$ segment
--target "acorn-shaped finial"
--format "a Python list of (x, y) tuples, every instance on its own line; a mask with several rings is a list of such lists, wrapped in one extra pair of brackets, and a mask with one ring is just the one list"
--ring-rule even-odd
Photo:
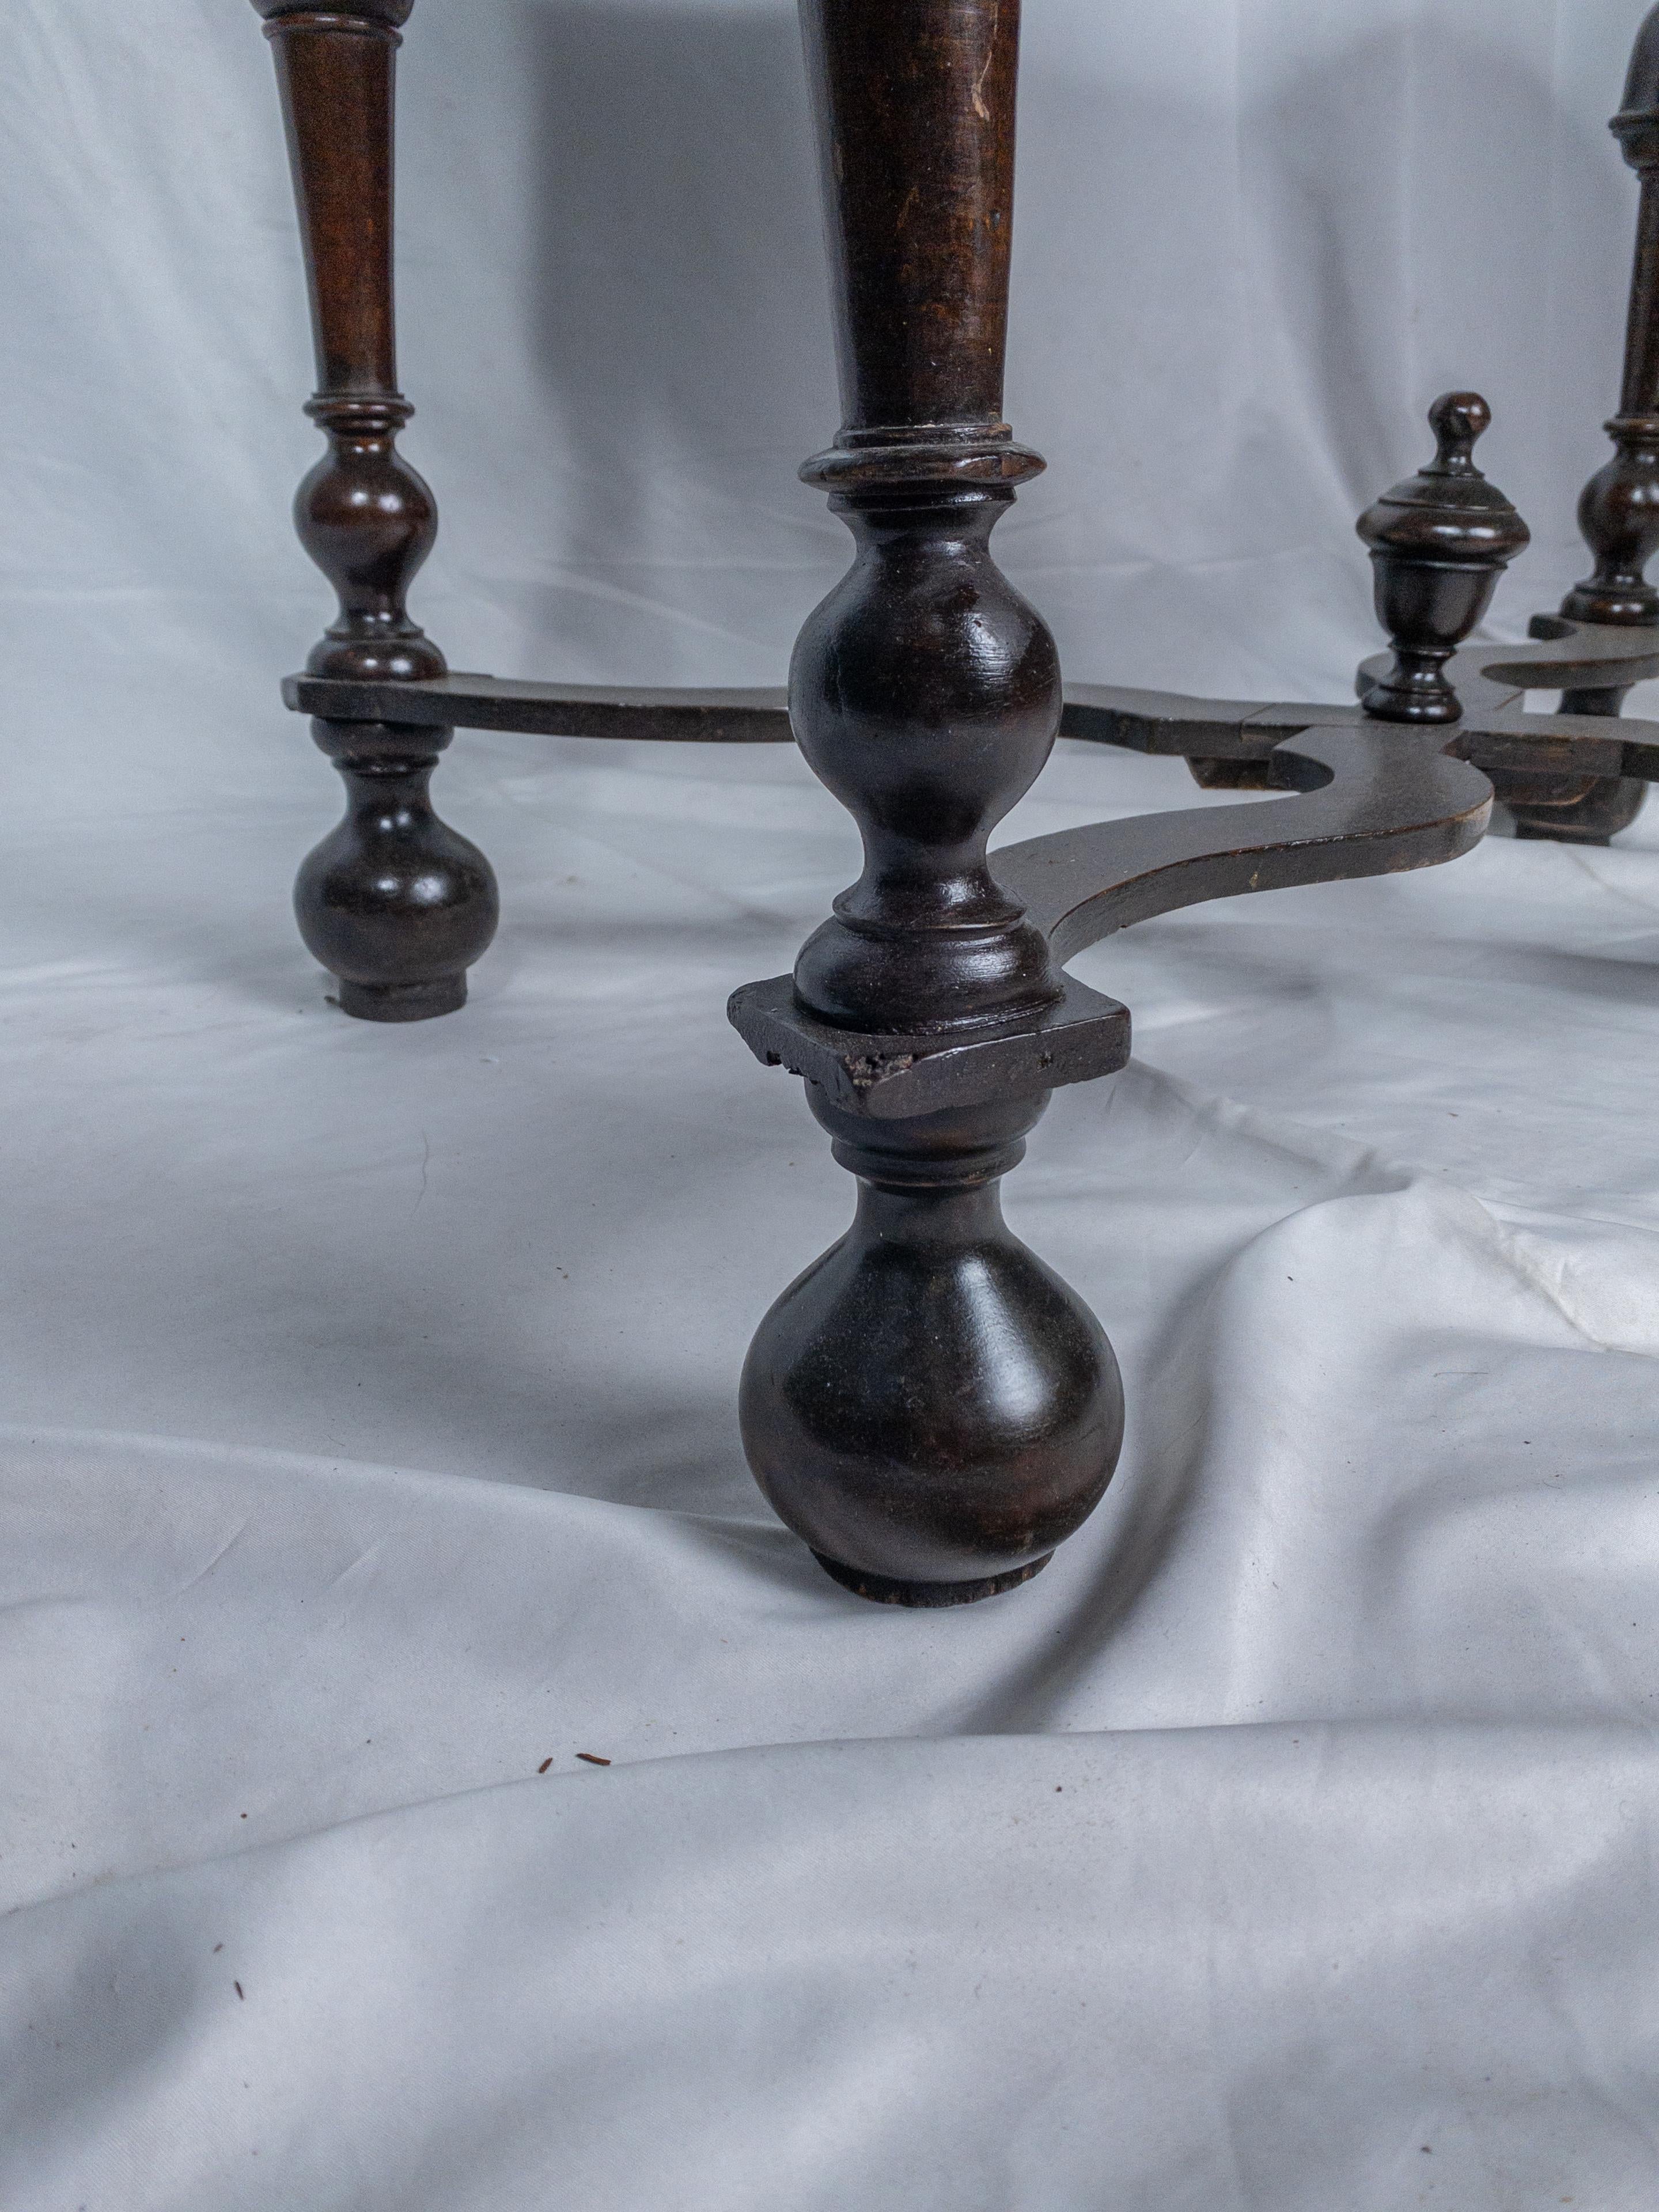
[(1428, 415), (1438, 444), (1436, 459), (1413, 477), (1394, 487), (1362, 515), (1356, 528), (1372, 551), (1376, 611), (1395, 649), (1395, 664), (1385, 676), (1361, 689), (1361, 703), (1367, 713), (1380, 719), (1415, 723), (1449, 723), (1461, 718), (1462, 708), (1443, 665), (1486, 611), (1499, 574), (1529, 541), (1530, 532), (1511, 503), (1474, 465), (1473, 448), (1491, 422), (1491, 409), (1477, 392), (1450, 392), (1437, 399)]

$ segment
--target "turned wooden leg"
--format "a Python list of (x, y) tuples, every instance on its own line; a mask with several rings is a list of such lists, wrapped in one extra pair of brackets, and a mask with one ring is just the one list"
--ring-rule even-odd
[[(396, 435), (413, 410), (397, 389), (392, 294), (392, 101), (395, 52), (414, 0), (348, 0), (327, 8), (297, 0), (253, 0), (274, 47), (307, 272), (319, 389), (306, 408), (325, 433), (329, 448), (300, 485), (294, 510), (300, 542), (338, 592), (339, 615), (307, 659), (310, 674), (343, 678), (419, 680), (445, 674), (444, 656), (406, 613), (406, 590), (435, 539), (436, 508), (428, 488), (396, 451)], [(466, 999), (466, 970), (491, 942), (499, 910), (494, 876), (483, 854), (435, 817), (426, 794), (431, 769), (451, 732), (406, 725), (313, 722), (316, 741), (340, 769), (349, 789), (346, 818), (304, 862), (295, 888), (295, 914), (307, 947), (339, 978), (341, 1006), (368, 1019), (411, 1020), (451, 1012)]]
[[(1019, 7), (1011, 0), (801, 0), (831, 236), (844, 428), (802, 474), (827, 490), (857, 543), (852, 570), (806, 623), (791, 666), (791, 716), (805, 758), (860, 822), (866, 865), (802, 951), (793, 977), (796, 1013), (832, 1031), (898, 1041), (1027, 1028), (1056, 1005), (1064, 989), (1044, 935), (996, 881), (986, 859), (988, 832), (1031, 783), (1052, 748), (1060, 708), (1060, 670), (1050, 631), (995, 567), (988, 542), (1017, 484), (1042, 465), (1001, 421)], [(1048, 1100), (1040, 1078), (988, 1103), (883, 1120), (808, 1085), (812, 1110), (861, 1188), (852, 1230), (784, 1293), (762, 1323), (743, 1374), (740, 1419), (750, 1465), (771, 1503), (836, 1579), (865, 1597), (913, 1606), (963, 1603), (1028, 1579), (1094, 1507), (1111, 1475), (1121, 1440), (1122, 1401), (1112, 1350), (1088, 1308), (1003, 1223), (998, 1188)]]
[[(1645, 567), (1659, 547), (1659, 7), (1647, 15), (1635, 44), (1622, 111), (1611, 122), (1627, 161), (1641, 178), (1641, 191), (1620, 413), (1607, 424), (1615, 455), (1586, 485), (1577, 512), (1581, 530), (1595, 561), (1593, 574), (1573, 588), (1561, 605), (1562, 615), (1582, 622), (1638, 627), (1659, 625), (1659, 592), (1645, 579)], [(1522, 837), (1603, 844), (1635, 818), (1645, 798), (1646, 784), (1629, 779), (1564, 777), (1541, 793), (1536, 778), (1528, 787), (1497, 782)], [(1618, 716), (1627, 692), (1604, 690), (1564, 694), (1563, 712)]]

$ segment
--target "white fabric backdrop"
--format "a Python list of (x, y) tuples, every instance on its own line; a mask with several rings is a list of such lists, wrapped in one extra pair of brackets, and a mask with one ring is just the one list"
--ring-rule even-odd
[[(741, 1464), (732, 1397), (745, 1340), (771, 1296), (845, 1224), (851, 1194), (790, 1081), (756, 1066), (721, 1018), (735, 983), (779, 970), (855, 865), (851, 828), (792, 754), (459, 738), (438, 791), (501, 872), (506, 919), (462, 1016), (400, 1030), (341, 1018), (287, 916), (292, 868), (337, 811), (332, 776), (274, 695), (325, 611), (284, 514), (311, 453), (302, 300), (268, 55), (234, 0), (9, 0), (3, 76), (5, 747), (0, 1483), (0, 2202), (9, 2212), (1382, 2212), (1650, 2208), (1659, 2191), (1659, 1759), (1654, 1741), (1659, 1214), (1651, 1107), (1659, 1018), (1659, 821), (1601, 853), (1494, 840), (1451, 869), (1177, 915), (1089, 954), (1080, 970), (1133, 1005), (1139, 1056), (1118, 1080), (1061, 1094), (1009, 1189), (1010, 1218), (1101, 1313), (1125, 1364), (1131, 1434), (1109, 1502), (1030, 1590), (953, 1615), (891, 1613), (845, 1597), (770, 1517)], [(1485, 389), (1498, 418), (1482, 453), (1537, 533), (1494, 618), (1511, 635), (1583, 568), (1571, 517), (1614, 397), (1635, 191), (1606, 132), (1641, 0), (1028, 0), (1011, 414), (1053, 465), (999, 532), (1006, 566), (1050, 613), (1073, 676), (1246, 696), (1340, 696), (1374, 637), (1352, 514), (1428, 452), (1422, 408), (1450, 383)], [(421, 0), (403, 58), (401, 228), (407, 443), (446, 517), (417, 608), (457, 665), (592, 679), (770, 682), (846, 541), (793, 469), (836, 422), (793, 21), (775, 0)], [(1179, 768), (1064, 746), (1007, 834), (1198, 800)]]

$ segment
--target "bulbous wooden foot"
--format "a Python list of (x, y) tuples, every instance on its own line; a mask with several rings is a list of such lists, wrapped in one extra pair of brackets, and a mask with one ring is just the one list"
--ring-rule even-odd
[(1123, 1400), (1116, 1362), (1102, 1327), (1077, 1295), (1006, 1226), (999, 1178), (1018, 1161), (1046, 1097), (878, 1126), (831, 1109), (811, 1091), (814, 1113), (836, 1139), (836, 1157), (861, 1179), (854, 1227), (782, 1294), (762, 1322), (743, 1371), (739, 1416), (749, 1462), (772, 1505), (843, 1586), (878, 1602), (928, 1607), (968, 1603), (1029, 1580), (1098, 1504), (1116, 1464), (1123, 1432)]
[(345, 817), (303, 862), (295, 888), (295, 909), (301, 936), (313, 955), (340, 981), (339, 1004), (351, 1016), (385, 1022), (417, 1021), (454, 1011), (465, 1002), (467, 969), (492, 942), (500, 911), (495, 878), (485, 855), (434, 813), (427, 791), (432, 769), (449, 732), (386, 725), (316, 722), (313, 732), (341, 771), (349, 794)]

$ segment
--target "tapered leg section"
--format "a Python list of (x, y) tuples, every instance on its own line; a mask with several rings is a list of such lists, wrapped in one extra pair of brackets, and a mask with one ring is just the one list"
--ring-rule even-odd
[[(808, 1082), (811, 1108), (860, 1187), (854, 1227), (779, 1298), (758, 1330), (742, 1380), (741, 1425), (752, 1470), (776, 1510), (844, 1588), (878, 1602), (925, 1606), (969, 1602), (1028, 1581), (1095, 1506), (1113, 1473), (1123, 1427), (1118, 1370), (1103, 1331), (1081, 1300), (1005, 1225), (999, 1193), (1055, 1081), (1036, 1036), (1064, 991), (1047, 939), (996, 880), (986, 856), (989, 831), (1034, 780), (1053, 744), (1061, 702), (1057, 656), (1047, 626), (998, 570), (988, 544), (994, 525), (1040, 459), (1014, 442), (1001, 414), (1018, 9), (1012, 0), (802, 0), (830, 225), (845, 421), (834, 447), (805, 469), (853, 530), (854, 567), (803, 629), (791, 670), (791, 714), (805, 757), (859, 820), (866, 867), (801, 951), (783, 1024), (805, 1024), (821, 1053), (846, 1035), (845, 1097)], [(884, 1074), (912, 1066), (919, 1042), (1033, 1039), (994, 1098), (918, 1109), (877, 1094)]]
[[(392, 104), (395, 52), (413, 0), (349, 0), (325, 8), (307, 0), (253, 0), (274, 46), (307, 274), (319, 389), (307, 407), (328, 443), (297, 492), (294, 520), (302, 545), (337, 589), (339, 613), (306, 661), (310, 674), (343, 678), (417, 681), (446, 673), (444, 656), (407, 613), (407, 589), (436, 538), (436, 507), (428, 486), (397, 451), (396, 436), (413, 411), (397, 387), (392, 281)], [(437, 751), (432, 731), (404, 733), (404, 767), (393, 775), (383, 726), (330, 724), (321, 742), (345, 773), (351, 799), (345, 822), (306, 861), (295, 890), (295, 908), (307, 945), (340, 978), (342, 1007), (365, 1018), (417, 1020), (463, 1004), (465, 969), (490, 943), (498, 906), (495, 881), (483, 856), (433, 813), (425, 789)]]

